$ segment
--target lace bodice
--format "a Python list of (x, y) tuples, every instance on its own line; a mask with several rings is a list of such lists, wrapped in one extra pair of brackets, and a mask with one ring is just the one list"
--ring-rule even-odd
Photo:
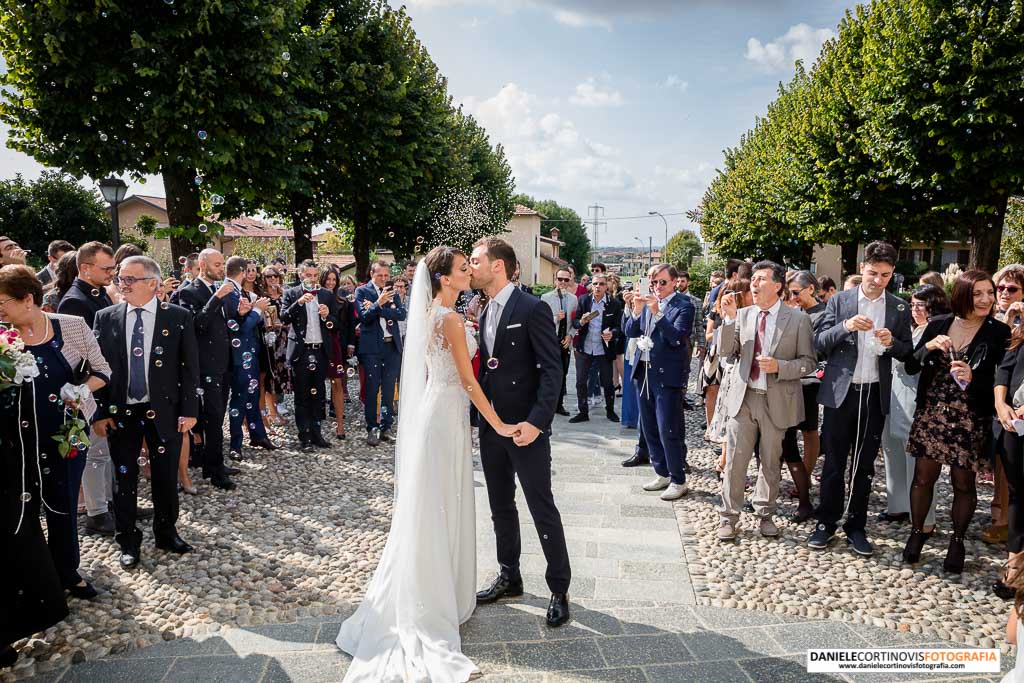
[[(462, 386), (451, 350), (448, 347), (443, 330), (443, 322), (446, 315), (454, 310), (433, 303), (430, 310), (430, 327), (433, 331), (430, 342), (428, 343), (426, 364), (429, 384), (436, 384)], [(478, 345), (475, 334), (470, 326), (466, 326), (466, 333), (467, 346), (470, 360), (477, 353)]]

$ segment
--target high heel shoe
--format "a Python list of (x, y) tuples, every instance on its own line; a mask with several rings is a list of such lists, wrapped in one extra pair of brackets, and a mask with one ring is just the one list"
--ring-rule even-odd
[(943, 563), (943, 568), (946, 573), (957, 574), (962, 573), (965, 560), (965, 556), (966, 552), (962, 537), (953, 536), (950, 540), (945, 559)]
[(922, 530), (913, 528), (902, 553), (903, 562), (908, 564), (915, 565), (919, 563), (922, 550), (928, 537)]

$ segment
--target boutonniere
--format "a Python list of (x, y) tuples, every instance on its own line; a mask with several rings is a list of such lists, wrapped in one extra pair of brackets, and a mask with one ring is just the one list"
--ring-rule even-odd
[(897, 305), (897, 311), (901, 312), (905, 310), (906, 310), (906, 305), (902, 303), (901, 303)]
[(645, 335), (639, 338), (637, 344), (637, 348), (642, 351), (648, 351), (652, 349), (654, 345), (653, 341), (650, 337)]

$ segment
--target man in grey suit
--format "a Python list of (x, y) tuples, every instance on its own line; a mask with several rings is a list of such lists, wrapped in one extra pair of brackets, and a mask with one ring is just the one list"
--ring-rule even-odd
[[(855, 552), (864, 556), (873, 555), (873, 547), (866, 537), (865, 526), (875, 460), (879, 451), (885, 418), (889, 411), (892, 381), (892, 359), (902, 360), (913, 352), (910, 306), (886, 290), (894, 271), (898, 253), (893, 246), (883, 242), (874, 242), (866, 246), (860, 269), (862, 284), (856, 288), (837, 293), (830, 298), (815, 333), (815, 347), (828, 360), (819, 389), (818, 402), (824, 406), (822, 449), (826, 456), (822, 472), (819, 504), (815, 512), (818, 523), (808, 542), (809, 547), (824, 550), (832, 540), (839, 522), (846, 513), (845, 533)], [(854, 452), (849, 500), (845, 488), (846, 465), (852, 448)]]
[(737, 311), (736, 296), (732, 293), (725, 295), (721, 303), (724, 320), (719, 337), (719, 352), (722, 357), (738, 355), (740, 362), (737, 374), (728, 388), (725, 403), (728, 419), (726, 424), (727, 458), (723, 481), (722, 505), (719, 509), (721, 519), (717, 537), (723, 541), (735, 539), (738, 519), (743, 500), (747, 468), (756, 443), (760, 451), (760, 468), (752, 502), (756, 516), (760, 518), (760, 533), (766, 537), (778, 537), (779, 531), (772, 519), (779, 490), (782, 440), (787, 429), (800, 423), (804, 418), (803, 395), (800, 379), (816, 367), (810, 318), (802, 311), (783, 305), (786, 270), (772, 261), (761, 261), (754, 265), (750, 286), (755, 305)]
[(573, 328), (572, 321), (577, 311), (578, 301), (575, 294), (576, 286), (572, 274), (568, 268), (557, 270), (556, 277), (556, 289), (541, 295), (541, 300), (551, 308), (557, 337), (559, 341), (563, 369), (562, 374), (562, 383), (558, 403), (554, 413), (565, 416), (569, 414), (564, 405), (564, 400), (566, 393), (566, 380), (571, 358), (572, 340), (575, 332)]

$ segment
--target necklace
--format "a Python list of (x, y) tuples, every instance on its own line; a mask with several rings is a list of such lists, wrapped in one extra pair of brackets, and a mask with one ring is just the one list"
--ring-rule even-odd
[[(31, 323), (29, 323), (22, 332), (28, 337), (33, 338), (37, 337), (35, 326)], [(41, 311), (39, 311), (43, 319), (43, 328), (42, 333), (38, 336), (44, 337), (47, 335), (49, 327), (49, 318)]]

